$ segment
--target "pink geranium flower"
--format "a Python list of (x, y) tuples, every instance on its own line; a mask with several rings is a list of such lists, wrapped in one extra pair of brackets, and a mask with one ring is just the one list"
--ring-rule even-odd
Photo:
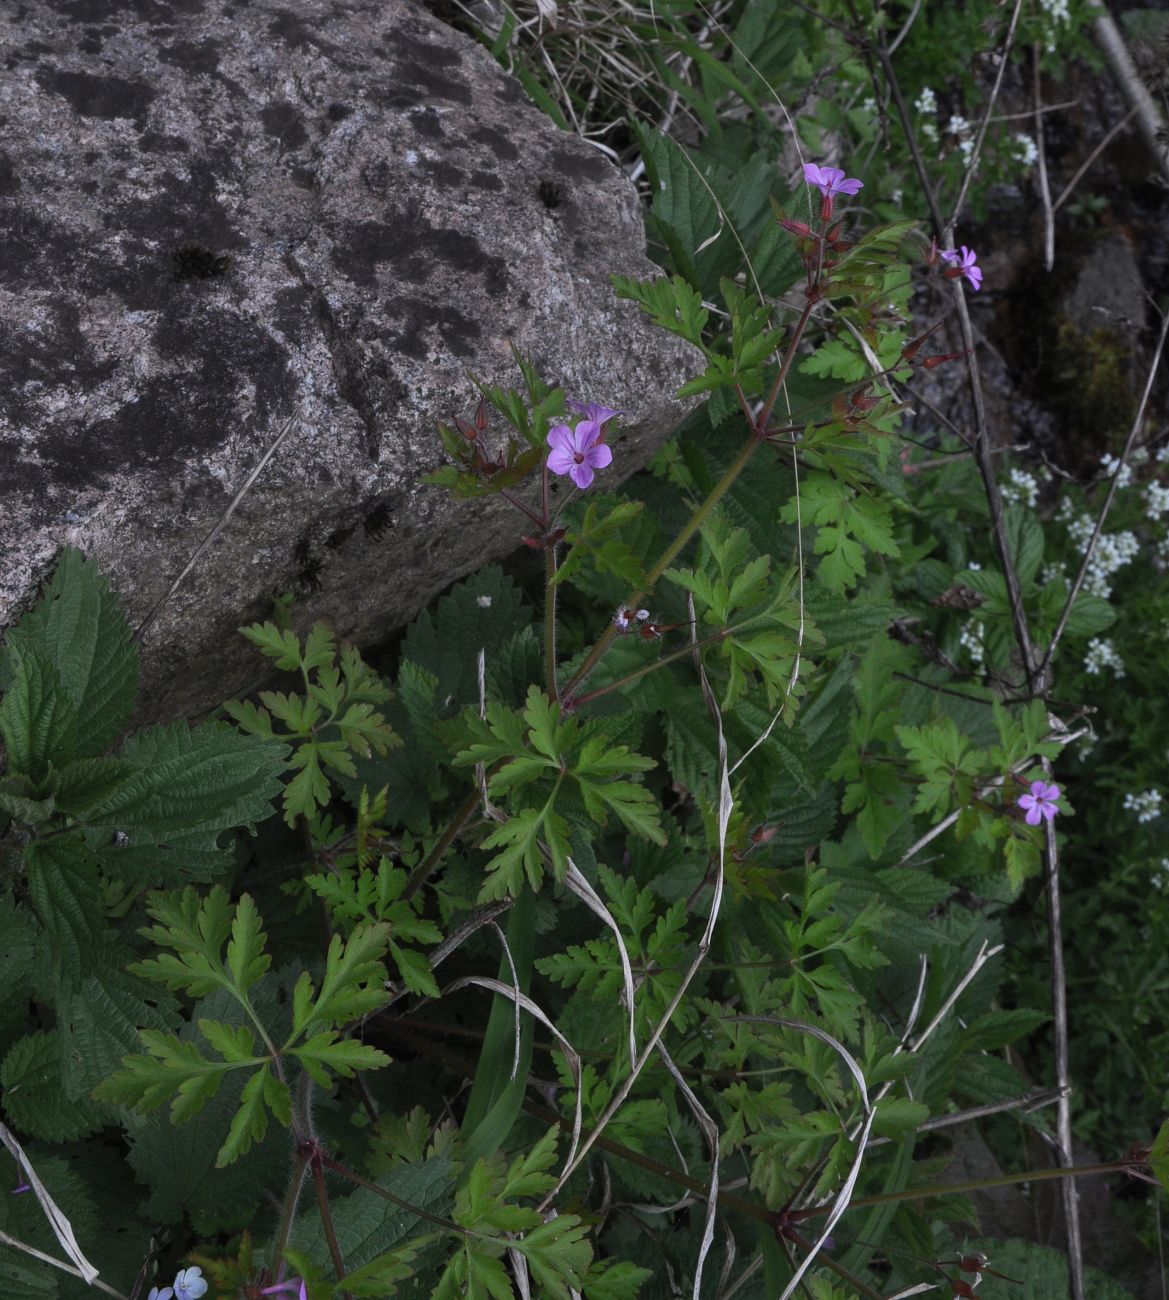
[(613, 461), (612, 450), (601, 441), (602, 425), (594, 420), (581, 420), (574, 430), (565, 425), (554, 426), (547, 435), (547, 442), (550, 449), (547, 461), (548, 470), (558, 475), (568, 475), (579, 489), (587, 489), (593, 482), (595, 470), (606, 467)]
[(825, 198), (830, 198), (837, 194), (856, 195), (863, 186), (863, 182), (855, 178), (846, 178), (844, 170), (833, 167), (821, 167), (816, 164), (808, 163), (803, 166), (805, 182), (816, 187)]
[(976, 265), (977, 254), (966, 246), (961, 246), (960, 250), (941, 251), (940, 256), (944, 261), (956, 264), (943, 273), (948, 278), (965, 277), (975, 291), (980, 289), (983, 277), (983, 270)]
[(585, 402), (572, 398), (566, 398), (566, 405), (576, 413), (584, 416), (586, 420), (593, 422), (601, 426), (614, 417), (627, 414), (627, 411), (608, 407), (592, 401)]
[(820, 218), (824, 222), (830, 221), (833, 214), (834, 202), (836, 194), (856, 195), (863, 186), (863, 182), (855, 178), (847, 178), (843, 170), (835, 167), (822, 167), (813, 163), (806, 163), (803, 168), (805, 182), (818, 189), (821, 194)]
[(1043, 819), (1051, 822), (1059, 810), (1060, 788), (1055, 784), (1048, 784), (1041, 780), (1030, 782), (1029, 792), (1020, 796), (1017, 802), (1019, 807), (1025, 810), (1025, 821), (1030, 825), (1039, 825)]

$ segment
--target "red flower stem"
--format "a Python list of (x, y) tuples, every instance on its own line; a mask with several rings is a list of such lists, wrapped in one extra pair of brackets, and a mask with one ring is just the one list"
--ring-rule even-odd
[(294, 1159), (293, 1173), (285, 1196), (279, 1225), (272, 1247), (272, 1262), (274, 1266), (281, 1258), (288, 1241), (311, 1155), (311, 1148), (298, 1145)]
[(543, 519), (527, 506), (507, 489), (500, 488), (499, 494), (523, 513), (542, 530), (546, 527), (546, 506), (545, 515)]
[[(346, 1271), (332, 1218), (325, 1181), (321, 1155), (318, 1151), (310, 1160), (318, 1207), (324, 1232), (338, 1281), (343, 1281)], [(342, 1296), (348, 1298), (349, 1292), (341, 1292)]]
[(544, 611), (544, 656), (546, 687), (549, 694), (557, 703), (561, 703), (561, 695), (557, 684), (556, 617), (557, 585), (555, 581), (557, 570), (556, 545), (552, 544), (545, 547), (545, 569), (546, 573)]

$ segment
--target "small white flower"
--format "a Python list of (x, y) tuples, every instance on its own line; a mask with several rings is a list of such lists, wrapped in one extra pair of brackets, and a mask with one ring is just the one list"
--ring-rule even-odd
[(963, 627), (959, 636), (959, 643), (967, 652), (973, 664), (980, 667), (984, 663), (985, 651), (983, 643), (984, 633), (984, 626), (982, 622), (972, 620)]
[(1123, 806), (1125, 810), (1135, 812), (1139, 823), (1143, 824), (1155, 820), (1160, 816), (1162, 799), (1161, 793), (1156, 789), (1150, 789), (1138, 794), (1129, 793), (1125, 795)]
[(1155, 482), (1148, 484), (1145, 489), (1146, 505), (1146, 516), (1151, 522), (1156, 522), (1169, 512), (1169, 488)]
[[(1119, 459), (1105, 452), (1101, 458), (1100, 463), (1105, 475), (1110, 478), (1116, 475), (1120, 463)], [(1132, 483), (1132, 470), (1130, 465), (1126, 463), (1120, 470), (1117, 485), (1120, 490), (1127, 487)]]
[(924, 86), (914, 103), (914, 107), (917, 112), (925, 117), (937, 112), (937, 102), (935, 92), (930, 88)]
[(1037, 162), (1039, 152), (1037, 143), (1034, 138), (1024, 133), (1018, 133), (1014, 136), (1013, 147), (1014, 155), (1024, 168), (1030, 168)]
[(1124, 664), (1110, 639), (1091, 638), (1084, 661), (1084, 669), (1090, 675), (1099, 675), (1107, 668), (1111, 669), (1116, 677), (1120, 678), (1125, 676)]
[(962, 136), (969, 132), (970, 128), (970, 122), (963, 116), (955, 114), (951, 116), (946, 128), (947, 133), (953, 135)]
[(1000, 489), (1002, 498), (1009, 502), (1020, 502), (1033, 509), (1037, 503), (1039, 488), (1039, 484), (1035, 477), (1023, 470), (1012, 467), (1009, 471), (1010, 483), (1005, 485)]

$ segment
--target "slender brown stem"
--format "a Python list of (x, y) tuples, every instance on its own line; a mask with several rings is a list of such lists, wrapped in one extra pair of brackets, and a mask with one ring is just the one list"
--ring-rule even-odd
[(279, 1224), (272, 1248), (272, 1259), (274, 1264), (279, 1261), (288, 1242), (292, 1226), (309, 1163), (311, 1151), (308, 1147), (298, 1146), (294, 1159), (293, 1173), (285, 1197)]
[(447, 827), (431, 850), (411, 875), (402, 894), (403, 901), (409, 900), (421, 887), (473, 815), (480, 801), (480, 791), (476, 786), (455, 812)]
[(557, 587), (556, 582), (557, 565), (556, 548), (554, 544), (545, 547), (544, 647), (544, 656), (546, 687), (549, 695), (558, 703), (562, 700), (557, 681), (556, 620)]
[(616, 690), (628, 685), (678, 659), (691, 654), (694, 649), (724, 640), (733, 630), (724, 628), (719, 631), (649, 663), (629, 674), (583, 695), (576, 697), (565, 696), (565, 703), (575, 708), (581, 706)]
[[(332, 1218), (325, 1180), (321, 1156), (318, 1152), (311, 1158), (311, 1167), (318, 1208), (321, 1218), (322, 1225), (338, 1281), (342, 1281), (347, 1274)], [(348, 1292), (342, 1292), (343, 1296), (348, 1297)]]

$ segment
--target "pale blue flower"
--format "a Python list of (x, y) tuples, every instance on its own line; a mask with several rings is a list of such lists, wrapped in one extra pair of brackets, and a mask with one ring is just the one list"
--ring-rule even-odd
[(199, 1300), (208, 1291), (208, 1284), (201, 1274), (201, 1267), (194, 1266), (179, 1272), (176, 1276), (174, 1284), (174, 1294), (175, 1300)]

